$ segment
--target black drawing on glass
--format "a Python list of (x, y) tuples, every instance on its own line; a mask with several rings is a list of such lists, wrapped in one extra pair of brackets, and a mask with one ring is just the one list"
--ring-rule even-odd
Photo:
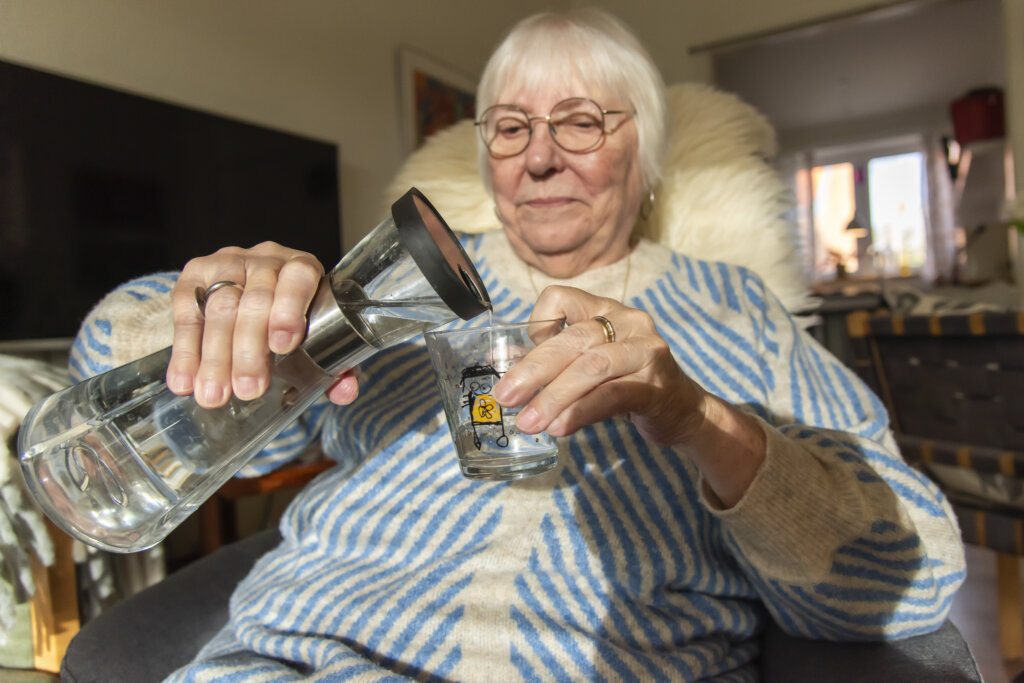
[(501, 429), (501, 435), (495, 439), (495, 444), (499, 447), (508, 447), (509, 439), (505, 431), (501, 407), (490, 393), (493, 383), (500, 378), (500, 374), (490, 365), (474, 365), (462, 370), (460, 385), (464, 392), (462, 405), (470, 410), (470, 421), (473, 431), (473, 442), (478, 450), (481, 446), (481, 440), (477, 430), (481, 426), (499, 425)]

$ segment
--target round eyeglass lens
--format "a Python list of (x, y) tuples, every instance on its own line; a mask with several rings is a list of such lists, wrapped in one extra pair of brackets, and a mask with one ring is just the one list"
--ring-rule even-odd
[(484, 114), (481, 121), (480, 129), (483, 140), (492, 154), (500, 157), (513, 156), (525, 149), (529, 142), (530, 134), (530, 123), (525, 113), (520, 109), (512, 105), (497, 105), (488, 109)]
[(599, 143), (604, 131), (604, 116), (597, 104), (586, 98), (575, 98), (559, 102), (552, 111), (549, 117), (556, 141), (560, 146), (569, 151), (578, 152), (587, 151)]

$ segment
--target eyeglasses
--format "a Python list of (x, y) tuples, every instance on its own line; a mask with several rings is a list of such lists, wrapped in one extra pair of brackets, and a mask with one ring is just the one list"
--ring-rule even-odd
[(544, 120), (548, 125), (552, 138), (558, 146), (567, 151), (577, 153), (588, 152), (597, 146), (606, 134), (605, 119), (606, 115), (625, 114), (635, 114), (634, 110), (604, 110), (595, 102), (587, 98), (570, 98), (557, 103), (548, 115), (531, 117), (517, 105), (500, 104), (489, 107), (475, 123), (491, 155), (497, 158), (505, 158), (518, 155), (526, 149), (532, 139), (533, 123)]

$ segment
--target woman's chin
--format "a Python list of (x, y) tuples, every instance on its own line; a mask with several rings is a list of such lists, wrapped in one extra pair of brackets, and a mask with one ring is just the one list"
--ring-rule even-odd
[(586, 220), (589, 207), (579, 202), (565, 200), (553, 202), (532, 202), (521, 204), (516, 207), (515, 215), (520, 222), (541, 224), (552, 223), (558, 223), (563, 224), (568, 221), (577, 221)]
[(557, 226), (544, 225), (540, 226), (523, 226), (518, 234), (521, 242), (533, 252), (539, 256), (553, 257), (572, 253), (580, 250), (587, 241), (589, 235), (568, 229), (564, 226)]
[(525, 241), (535, 248), (548, 252), (557, 253), (577, 248), (588, 240), (594, 232), (590, 217), (581, 215), (578, 211), (551, 210), (549, 211), (521, 211), (516, 214), (516, 224), (508, 226)]

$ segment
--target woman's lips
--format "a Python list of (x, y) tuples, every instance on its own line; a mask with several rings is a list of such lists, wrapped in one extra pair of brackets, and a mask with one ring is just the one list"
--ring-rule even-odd
[(525, 204), (535, 208), (552, 208), (566, 205), (574, 201), (568, 197), (545, 197), (543, 198), (537, 198), (526, 201)]

